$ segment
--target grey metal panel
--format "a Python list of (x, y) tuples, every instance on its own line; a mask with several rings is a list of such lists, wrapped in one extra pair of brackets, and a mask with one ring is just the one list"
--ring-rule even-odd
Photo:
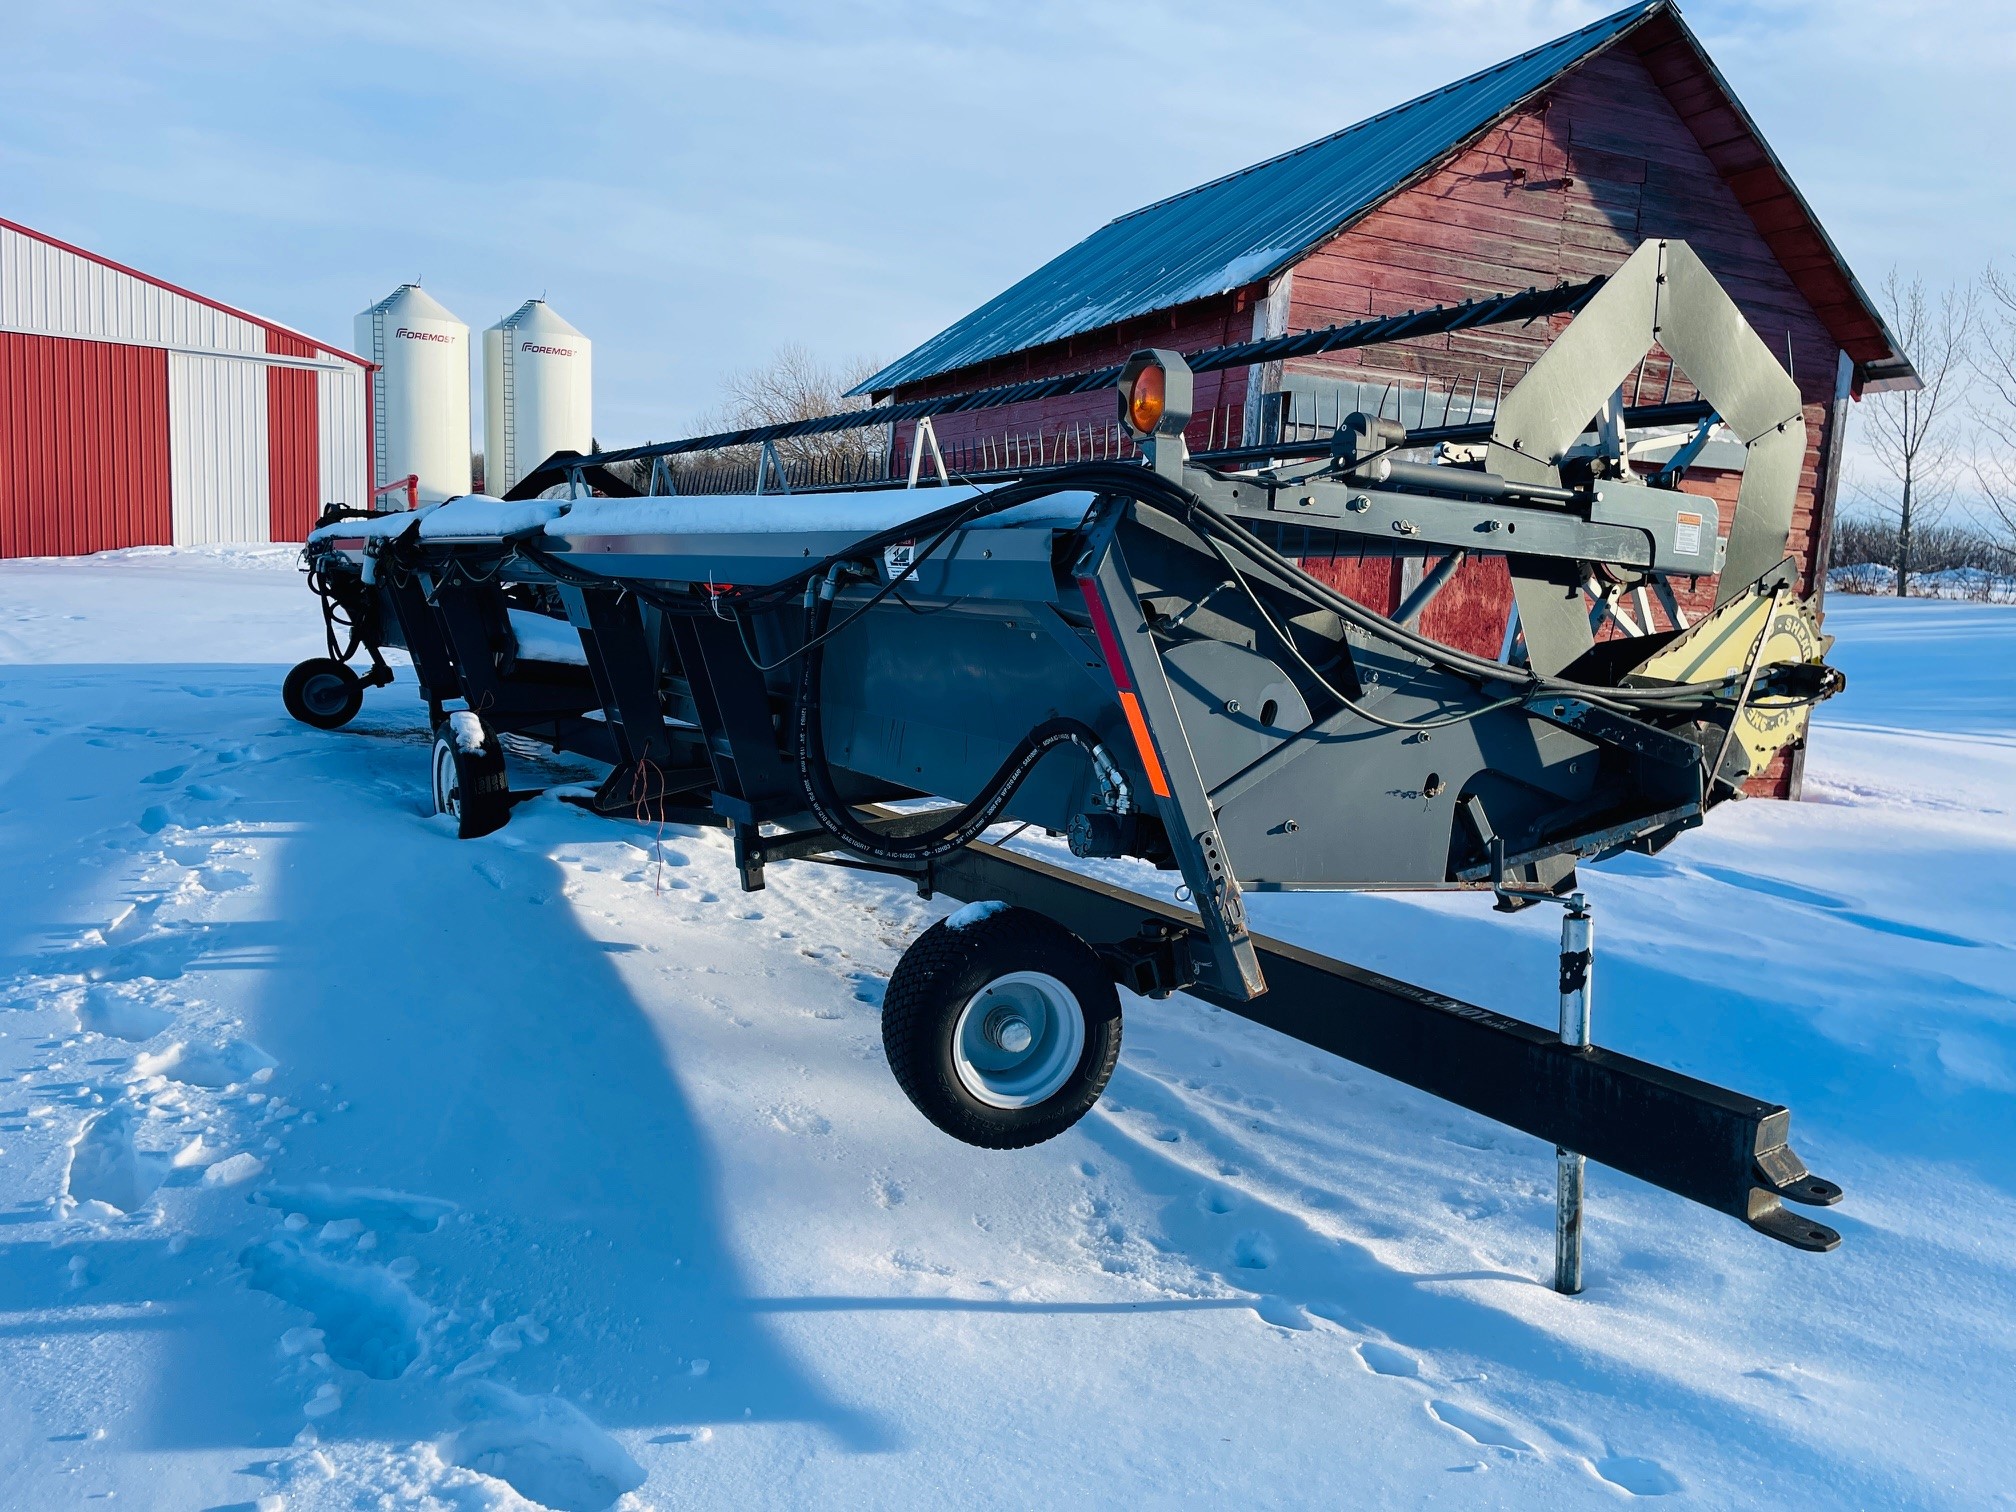
[(1528, 666), (1545, 676), (1560, 672), (1593, 646), (1593, 635), (1581, 591), (1582, 574), (1574, 564), (1530, 556), (1510, 556), (1507, 560), (1519, 616), (1519, 631), (1526, 647)]
[(1789, 533), (1806, 442), (1801, 396), (1795, 383), (1701, 260), (1682, 242), (1668, 244), (1666, 298), (1662, 300), (1660, 341), (1749, 451), (1718, 592), (1718, 603), (1726, 602), (1782, 559)]
[(1493, 124), (1520, 103), (1666, 6), (1664, 0), (1643, 0), (1583, 28), (1325, 138), (1122, 216), (853, 389), (853, 393), (877, 392), (1268, 279)]
[(1768, 429), (1801, 415), (1801, 398), (1797, 386), (1712, 273), (1684, 241), (1665, 242), (1665, 281), (1655, 336), (1738, 438), (1747, 444)]
[[(1643, 529), (1653, 543), (1651, 566), (1661, 573), (1708, 576), (1718, 571), (1720, 512), (1716, 500), (1702, 495), (1611, 480), (1596, 484), (1591, 521)], [(1679, 518), (1684, 514), (1694, 522), (1683, 537)]]
[[(1724, 603), (1784, 556), (1806, 439), (1799, 392), (1793, 381), (1704, 263), (1683, 240), (1645, 242), (1619, 269), (1500, 405), (1486, 464), (1490, 470), (1528, 482), (1558, 482), (1558, 460), (1585, 429), (1589, 418), (1657, 342), (1749, 450), (1731, 532), (1717, 600)], [(1513, 580), (1531, 665), (1543, 674), (1559, 671), (1590, 645), (1589, 629), (1572, 624), (1559, 573), (1514, 561)]]
[(1196, 640), (1165, 648), (1162, 659), (1202, 781), (1209, 791), (1250, 766), (1311, 721), (1306, 701), (1286, 672), (1272, 660), (1246, 648), (1217, 640)]
[(1670, 244), (1648, 240), (1632, 253), (1498, 406), (1485, 469), (1522, 483), (1559, 483), (1558, 461), (1588, 428), (1592, 417), (1644, 357), (1655, 339), (1655, 315), (1663, 250)]
[[(728, 586), (760, 587), (780, 580), (815, 560), (847, 550), (862, 538), (859, 530), (827, 531), (631, 535), (589, 534), (574, 536), (547, 534), (546, 548), (561, 550), (581, 569), (611, 576), (632, 576)], [(906, 580), (918, 594), (1049, 602), (1057, 599), (1055, 571), (1050, 557), (1055, 530), (1040, 526), (959, 530)]]
[(1769, 430), (1750, 445), (1717, 593), (1718, 606), (1729, 601), (1784, 558), (1806, 442), (1804, 420), (1795, 420), (1782, 429)]
[[(1515, 506), (1329, 485), (1310, 485), (1280, 491), (1273, 498), (1233, 503), (1231, 513), (1276, 524), (1287, 519), (1361, 538), (1399, 555), (1431, 546), (1502, 550), (1515, 543), (1536, 555), (1586, 558), (1639, 567), (1653, 563), (1651, 540), (1642, 529)], [(1362, 509), (1350, 509), (1348, 499), (1362, 502)]]

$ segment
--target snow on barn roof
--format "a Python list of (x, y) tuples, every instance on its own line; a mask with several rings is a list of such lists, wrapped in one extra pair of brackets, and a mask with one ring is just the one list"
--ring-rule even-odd
[(1555, 40), (1313, 142), (1121, 216), (849, 392), (877, 393), (1260, 282), (1278, 272), (1436, 166), (1558, 78), (1656, 17), (1666, 17), (1708, 74), (1770, 170), (1758, 196), (1787, 197), (1796, 205), (1791, 217), (1831, 273), (1820, 314), (1841, 316), (1843, 338), (1870, 377), (1915, 380), (1909, 365), (1819, 225), (1679, 17), (1671, 0), (1643, 0)]

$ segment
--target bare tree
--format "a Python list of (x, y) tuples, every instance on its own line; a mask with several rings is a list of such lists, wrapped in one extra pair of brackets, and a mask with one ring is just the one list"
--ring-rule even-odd
[(1914, 564), (1914, 533), (1935, 522), (1949, 498), (1963, 461), (1952, 432), (1961, 413), (1956, 403), (1966, 369), (1976, 301), (1971, 286), (1953, 286), (1931, 297), (1918, 276), (1905, 281), (1893, 267), (1882, 285), (1881, 300), (1903, 351), (1910, 356), (1923, 384), (1916, 391), (1891, 391), (1873, 395), (1867, 429), (1869, 450), (1897, 486), (1896, 495), (1871, 496), (1869, 502), (1896, 526), (1896, 593), (1905, 596)]
[[(867, 398), (848, 397), (846, 391), (883, 365), (867, 358), (828, 364), (800, 345), (782, 346), (766, 364), (728, 375), (720, 402), (693, 422), (691, 434), (709, 435), (806, 420), (871, 407)], [(776, 441), (776, 456), (793, 481), (850, 481), (878, 475), (888, 434), (883, 426), (864, 427)], [(681, 492), (741, 492), (758, 487), (759, 446), (745, 445), (666, 458), (674, 488)], [(637, 488), (651, 487), (652, 463), (645, 461), (620, 466)]]
[(1977, 334), (1971, 354), (1971, 369), (1976, 382), (1969, 405), (1977, 426), (1972, 469), (1985, 503), (2000, 525), (1998, 547), (2005, 556), (2016, 556), (2016, 276), (1991, 263), (1981, 278)]

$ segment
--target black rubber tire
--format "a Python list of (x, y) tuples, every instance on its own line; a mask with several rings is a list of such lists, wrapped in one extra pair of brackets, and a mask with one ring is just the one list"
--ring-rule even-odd
[(472, 753), (462, 749), (448, 720), (435, 727), (431, 764), (432, 788), (435, 811), (456, 818), (459, 838), (477, 838), (495, 831), (507, 822), (512, 804), (501, 746), (494, 733), (485, 728), (482, 750)]
[(333, 730), (347, 724), (362, 707), (364, 688), (362, 681), (347, 665), (330, 658), (322, 657), (305, 660), (291, 669), (283, 683), (282, 696), (287, 712), (298, 721), (320, 729)]
[[(1082, 939), (1044, 915), (1012, 906), (954, 930), (941, 921), (916, 940), (898, 964), (885, 995), (881, 1026), (886, 1055), (898, 1084), (921, 1113), (941, 1130), (968, 1144), (991, 1149), (1018, 1149), (1049, 1140), (1072, 1126), (1093, 1106), (1111, 1077), (1121, 1046), (1121, 1012), (1117, 992), (1101, 960)], [(953, 1034), (963, 1007), (994, 979), (1014, 971), (1040, 971), (1057, 979), (1074, 993), (1085, 1022), (1084, 1047), (1077, 1066), (1061, 1089), (1040, 1103), (1020, 1108), (993, 1107), (972, 1096), (954, 1069)]]

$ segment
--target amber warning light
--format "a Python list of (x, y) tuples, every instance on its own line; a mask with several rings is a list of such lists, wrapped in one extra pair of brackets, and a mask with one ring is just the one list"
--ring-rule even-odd
[(1129, 418), (1136, 432), (1153, 433), (1163, 413), (1166, 399), (1166, 384), (1163, 368), (1152, 366), (1144, 369), (1136, 380), (1128, 400)]
[(1135, 353), (1124, 367), (1119, 382), (1119, 405), (1121, 418), (1136, 437), (1180, 434), (1191, 418), (1193, 381), (1189, 366), (1177, 352), (1153, 349)]

